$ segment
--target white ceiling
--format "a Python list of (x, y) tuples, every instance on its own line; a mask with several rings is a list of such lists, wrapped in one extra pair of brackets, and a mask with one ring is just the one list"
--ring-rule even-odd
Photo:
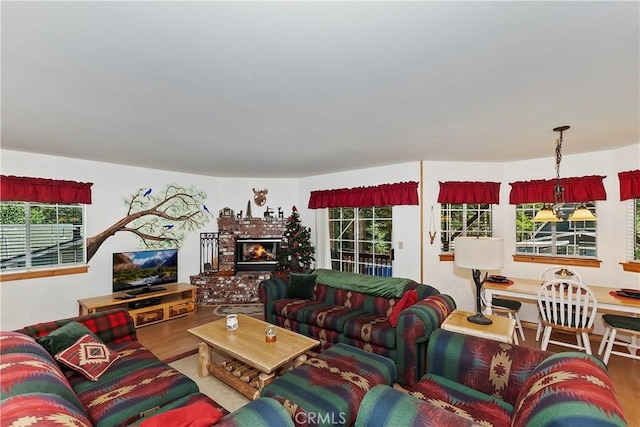
[(566, 124), (572, 127), (564, 136), (563, 154), (600, 151), (639, 143), (640, 87), (640, 2), (360, 2), (230, 2), (19, 2), (1, 1), (2, 148), (222, 177), (300, 177), (419, 160), (466, 161), (507, 161), (553, 156), (557, 134), (551, 128)]

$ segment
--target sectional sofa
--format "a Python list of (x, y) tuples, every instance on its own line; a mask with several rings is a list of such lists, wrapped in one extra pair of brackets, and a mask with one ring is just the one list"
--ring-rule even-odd
[(453, 333), (440, 329), (433, 333), (429, 342), (427, 361), (427, 374), (405, 393), (384, 385), (377, 385), (368, 392), (361, 403), (355, 425), (371, 427), (396, 425), (411, 426), (481, 425), (529, 427), (626, 426), (626, 421), (605, 365), (600, 359), (580, 352), (563, 352), (555, 354), (536, 349)]
[[(228, 412), (214, 401), (200, 392), (195, 382), (161, 361), (137, 341), (133, 320), (126, 310), (118, 309), (28, 326), (18, 331), (0, 331), (1, 425), (61, 425), (110, 427), (137, 424), (148, 426), (159, 425), (152, 420), (173, 409), (185, 408), (184, 414), (213, 423)], [(82, 343), (65, 348), (63, 341), (73, 339), (72, 335), (84, 327), (91, 332), (81, 337)], [(100, 376), (95, 369), (101, 365), (106, 368)], [(70, 368), (66, 363), (75, 364), (78, 370)], [(49, 352), (55, 348), (57, 358)]]
[[(239, 427), (253, 425), (277, 426), (306, 425), (311, 413), (318, 419), (327, 408), (317, 403), (324, 401), (354, 414), (355, 426), (455, 426), (478, 425), (538, 427), (589, 425), (623, 427), (627, 424), (605, 365), (598, 358), (577, 352), (553, 353), (454, 333), (435, 328), (429, 335), (425, 356), (425, 374), (403, 392), (392, 386), (396, 363), (344, 343), (338, 344), (278, 379), (265, 390), (265, 395), (230, 414), (212, 399), (200, 393), (194, 382), (159, 360), (137, 341), (132, 319), (126, 310), (119, 309), (33, 325), (17, 331), (0, 331), (1, 425), (141, 426), (152, 427), (175, 425)], [(96, 339), (118, 356), (102, 374), (92, 380), (52, 356), (50, 349), (54, 333), (68, 328), (69, 324), (80, 324), (91, 332), (81, 339)], [(103, 347), (95, 346), (96, 356), (104, 356)], [(288, 390), (292, 384), (306, 391)], [(417, 313), (405, 313), (400, 316), (415, 317)], [(379, 372), (377, 381), (371, 372)]]
[(371, 276), (323, 269), (317, 269), (307, 275), (311, 279), (309, 293), (300, 298), (300, 292), (291, 293), (293, 281), (298, 276), (291, 275), (292, 284), (279, 278), (273, 278), (260, 282), (259, 293), (264, 305), (266, 321), (319, 340), (323, 350), (336, 343), (343, 343), (387, 357), (395, 362), (398, 370), (398, 383), (407, 386), (414, 385), (426, 371), (425, 361), (427, 344), (432, 333), (456, 307), (452, 298), (439, 292), (436, 288), (407, 279)]
[[(336, 408), (341, 408), (341, 414), (355, 414), (354, 420), (344, 416), (357, 427), (433, 426), (554, 427), (596, 426), (601, 427), (623, 427), (627, 424), (605, 365), (595, 357), (580, 352), (564, 352), (555, 354), (531, 348), (463, 335), (439, 329), (432, 334), (428, 344), (427, 373), (411, 388), (403, 391), (391, 386), (388, 381), (372, 381), (353, 387), (346, 379), (340, 383), (330, 374), (309, 376), (315, 367), (330, 368), (341, 365), (335, 358), (327, 364), (312, 360), (281, 377), (265, 389), (267, 395), (224, 417), (222, 426), (258, 425), (285, 426), (316, 425), (306, 421), (324, 419), (319, 425), (331, 425), (336, 418)], [(343, 343), (341, 353), (350, 353)], [(288, 391), (284, 385), (289, 385), (294, 388)], [(340, 373), (339, 368), (330, 371)]]

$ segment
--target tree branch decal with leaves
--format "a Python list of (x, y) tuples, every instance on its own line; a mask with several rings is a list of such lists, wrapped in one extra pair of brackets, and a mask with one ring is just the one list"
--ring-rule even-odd
[(100, 233), (87, 239), (87, 262), (94, 256), (100, 246), (110, 237), (119, 232), (127, 232), (132, 233), (140, 238), (143, 245), (150, 249), (166, 248), (171, 247), (180, 248), (186, 234), (203, 226), (211, 220), (212, 215), (204, 204), (207, 194), (193, 187), (185, 187), (174, 184), (168, 184), (164, 190), (155, 193), (151, 188), (143, 188), (123, 200), (127, 208), (127, 215)]

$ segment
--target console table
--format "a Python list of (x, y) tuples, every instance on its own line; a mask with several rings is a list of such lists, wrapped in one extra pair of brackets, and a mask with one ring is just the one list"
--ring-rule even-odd
[(161, 286), (165, 290), (129, 297), (125, 296), (125, 292), (121, 292), (78, 300), (79, 308), (79, 316), (113, 308), (124, 308), (130, 313), (136, 327), (139, 327), (195, 313), (196, 307), (196, 294), (197, 286), (184, 283), (162, 284)]

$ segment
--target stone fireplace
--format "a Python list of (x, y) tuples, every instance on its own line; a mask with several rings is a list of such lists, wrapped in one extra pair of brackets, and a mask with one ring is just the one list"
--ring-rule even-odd
[(238, 218), (232, 215), (218, 218), (219, 249), (218, 254), (219, 271), (212, 273), (205, 272), (191, 277), (191, 284), (198, 286), (196, 301), (197, 305), (208, 305), (242, 303), (259, 303), (258, 286), (261, 281), (270, 278), (272, 273), (275, 269), (277, 261), (277, 252), (280, 246), (281, 240), (286, 228), (286, 218)]

